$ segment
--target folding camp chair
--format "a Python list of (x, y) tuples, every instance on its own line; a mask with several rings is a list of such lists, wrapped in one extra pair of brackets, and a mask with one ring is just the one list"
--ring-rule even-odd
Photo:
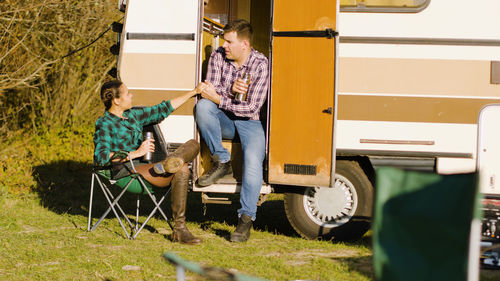
[(376, 189), (373, 231), (373, 257), (375, 279), (387, 281), (403, 280), (407, 281), (416, 280), (478, 280), (479, 256), (480, 210), (479, 206), (480, 196), (477, 190), (477, 174), (467, 174), (443, 175), (413, 171), (408, 171), (387, 167), (377, 168), (376, 175)]
[[(92, 174), (92, 181), (91, 183), (88, 222), (88, 231), (94, 231), (103, 219), (112, 211), (122, 228), (127, 238), (131, 239), (135, 239), (154, 214), (155, 214), (158, 210), (173, 231), (173, 228), (167, 216), (160, 206), (170, 191), (170, 186), (157, 201), (153, 187), (150, 183), (143, 179), (141, 175), (137, 173), (132, 160), (130, 159), (130, 164), (132, 169), (130, 175), (116, 180), (111, 179), (110, 166), (102, 167), (98, 167), (94, 166)], [(94, 187), (95, 183), (99, 185), (109, 206), (97, 222), (92, 226), (92, 211)], [(131, 222), (118, 202), (126, 192), (137, 194), (136, 209), (136, 218), (135, 225)], [(139, 213), (141, 196), (146, 196), (150, 198), (155, 206), (145, 221), (139, 225)], [(125, 152), (120, 152), (114, 154), (111, 160), (120, 159), (125, 159), (129, 154)], [(122, 216), (131, 228), (130, 233), (128, 232), (121, 218)], [(114, 189), (121, 190), (116, 196), (110, 191)]]

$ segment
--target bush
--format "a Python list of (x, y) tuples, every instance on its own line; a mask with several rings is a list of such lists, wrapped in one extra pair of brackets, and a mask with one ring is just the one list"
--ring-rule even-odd
[[(0, 196), (4, 196), (8, 194), (22, 194), (40, 188), (41, 181), (37, 178), (38, 176), (34, 169), (35, 167), (52, 163), (64, 161), (80, 163), (90, 165), (92, 160), (93, 150), (93, 143), (92, 138), (94, 130), (93, 126), (84, 126), (64, 128), (62, 127), (53, 129), (38, 136), (25, 137), (21, 134), (16, 135), (10, 142), (6, 144), (0, 157)], [(61, 171), (51, 171), (56, 179)], [(44, 182), (43, 188), (50, 187), (50, 183)], [(91, 179), (85, 179), (86, 182)]]
[(25, 193), (38, 185), (34, 169), (38, 165), (52, 161), (67, 159), (89, 162), (92, 154), (92, 138), (93, 124), (104, 109), (99, 99), (98, 90), (104, 80), (109, 78), (106, 73), (115, 65), (115, 57), (109, 52), (109, 48), (116, 40), (116, 34), (109, 32), (89, 47), (66, 57), (65, 55), (91, 42), (106, 30), (113, 21), (117, 21), (123, 16), (116, 7), (116, 1), (88, 0), (84, 1), (66, 0), (2, 0), (0, 4), (0, 193)]
[(85, 1), (63, 0), (5, 0), (0, 2), (0, 141), (5, 141), (10, 131), (25, 130), (31, 133), (43, 131), (58, 127), (76, 124), (91, 124), (102, 110), (98, 97), (98, 90), (106, 76), (107, 71), (115, 65), (115, 57), (109, 53), (109, 48), (117, 38), (110, 32), (87, 48), (70, 56), (63, 58), (69, 52), (87, 44), (108, 28), (111, 23), (123, 16), (117, 9), (115, 1), (89, 0)]

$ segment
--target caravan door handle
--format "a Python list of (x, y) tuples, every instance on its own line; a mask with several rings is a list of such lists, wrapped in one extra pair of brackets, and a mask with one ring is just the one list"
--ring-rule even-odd
[(328, 108), (323, 110), (322, 113), (326, 113), (331, 115), (332, 113), (332, 107), (328, 107)]

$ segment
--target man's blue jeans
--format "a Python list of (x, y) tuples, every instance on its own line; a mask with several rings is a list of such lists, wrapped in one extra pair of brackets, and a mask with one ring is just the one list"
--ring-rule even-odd
[(230, 153), (222, 145), (222, 139), (233, 139), (238, 132), (241, 143), (243, 154), (243, 164), (242, 187), (240, 195), (240, 199), (241, 207), (238, 211), (239, 216), (243, 214), (250, 216), (255, 220), (257, 209), (257, 203), (262, 185), (263, 175), (263, 163), (265, 156), (265, 134), (261, 122), (257, 120), (239, 120), (233, 116), (233, 118), (217, 107), (219, 106), (207, 99), (202, 99), (197, 103), (195, 112), (196, 120), (199, 130), (212, 155), (219, 157), (220, 162), (224, 163), (229, 161), (231, 157)]

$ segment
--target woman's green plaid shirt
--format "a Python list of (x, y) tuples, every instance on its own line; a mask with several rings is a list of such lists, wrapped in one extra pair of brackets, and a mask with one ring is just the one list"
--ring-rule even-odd
[(158, 123), (168, 116), (173, 110), (170, 101), (164, 101), (156, 105), (150, 107), (138, 108), (133, 108), (128, 110), (123, 113), (124, 119), (106, 111), (104, 116), (100, 117), (96, 122), (95, 126), (94, 143), (95, 147), (94, 154), (94, 165), (102, 166), (109, 165), (110, 152), (125, 151), (129, 152), (135, 150), (140, 146), (143, 141), (143, 127), (150, 124)]

